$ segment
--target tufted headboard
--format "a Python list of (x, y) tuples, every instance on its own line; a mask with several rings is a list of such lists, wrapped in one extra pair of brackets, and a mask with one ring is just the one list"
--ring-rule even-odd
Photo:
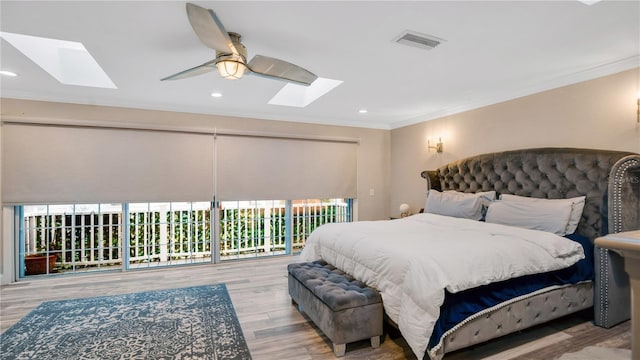
[[(442, 166), (436, 170), (423, 172), (421, 177), (426, 178), (431, 188), (439, 190), (454, 190), (464, 192), (473, 192), (494, 190), (499, 194), (512, 194), (540, 198), (568, 198), (586, 195), (585, 207), (576, 232), (591, 239), (609, 232), (609, 223), (620, 225), (616, 232), (640, 228), (638, 201), (640, 197), (640, 159), (636, 153), (600, 150), (565, 148), (537, 148), (485, 154), (464, 159)], [(625, 212), (614, 219), (609, 219), (607, 197), (615, 197), (629, 200), (627, 206), (618, 208), (614, 203), (614, 208)], [(627, 165), (623, 171), (616, 175), (616, 192), (609, 195), (610, 173), (617, 161), (628, 158)]]
[[(492, 153), (475, 156), (450, 163), (431, 171), (423, 171), (421, 176), (427, 180), (428, 189), (453, 190), (464, 192), (473, 192), (495, 190), (498, 194), (512, 194), (540, 198), (568, 198), (586, 195), (582, 218), (576, 232), (593, 240), (597, 237), (611, 233), (640, 229), (640, 155), (627, 152), (566, 148), (538, 148)], [(594, 304), (595, 321), (598, 326), (610, 327), (629, 318), (629, 285), (621, 256), (604, 249), (596, 248), (595, 262), (596, 280)]]

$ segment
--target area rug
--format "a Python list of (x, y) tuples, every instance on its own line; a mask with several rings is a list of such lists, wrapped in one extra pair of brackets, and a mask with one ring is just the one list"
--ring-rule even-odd
[(631, 360), (631, 350), (627, 349), (610, 348), (591, 346), (584, 348), (577, 352), (571, 353), (567, 353), (562, 356), (558, 360)]
[(5, 359), (183, 359), (240, 360), (252, 359), (225, 284), (203, 286), (61, 301), (44, 302), (0, 336), (0, 358)]

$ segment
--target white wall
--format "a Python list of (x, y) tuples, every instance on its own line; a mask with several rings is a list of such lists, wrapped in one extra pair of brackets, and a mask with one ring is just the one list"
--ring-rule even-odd
[[(637, 95), (640, 88), (640, 68), (532, 95), (458, 114), (397, 129), (391, 130), (391, 187), (390, 214), (398, 216), (400, 203), (408, 203), (414, 212), (424, 207), (426, 184), (419, 174), (424, 170), (432, 170), (447, 163), (474, 155), (499, 151), (541, 147), (568, 147), (619, 150), (640, 153), (640, 125), (637, 121)], [(427, 151), (427, 140), (436, 141), (442, 136), (444, 152), (437, 155), (433, 150)]]

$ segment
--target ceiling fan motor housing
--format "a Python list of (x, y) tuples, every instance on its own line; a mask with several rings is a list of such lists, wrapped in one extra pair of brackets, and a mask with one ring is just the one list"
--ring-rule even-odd
[[(246, 60), (247, 52), (246, 48), (241, 42), (241, 35), (237, 33), (233, 32), (227, 32), (230, 38), (233, 45), (242, 59), (240, 60), (236, 58), (234, 60), (242, 62), (246, 64)], [(223, 52), (216, 50), (216, 58), (223, 56), (234, 55), (227, 52)]]

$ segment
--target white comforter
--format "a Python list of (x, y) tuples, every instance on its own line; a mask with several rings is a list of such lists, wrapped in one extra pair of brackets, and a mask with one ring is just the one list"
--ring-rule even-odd
[(584, 258), (583, 248), (578, 243), (550, 233), (431, 214), (419, 214), (402, 219), (387, 221), (369, 221), (329, 224), (318, 227), (309, 237), (300, 258), (305, 261), (323, 259), (380, 291), (386, 313), (396, 323), (407, 342), (418, 358), (422, 360), (444, 297), (444, 289), (454, 293), (467, 289), (515, 277), (565, 268)]

